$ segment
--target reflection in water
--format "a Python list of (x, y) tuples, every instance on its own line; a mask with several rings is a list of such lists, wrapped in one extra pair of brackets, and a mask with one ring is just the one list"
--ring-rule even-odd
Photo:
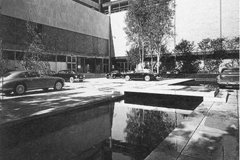
[(2, 125), (0, 127), (0, 160), (13, 160), (17, 159), (32, 160), (53, 160), (57, 159), (62, 160), (76, 159), (85, 160), (140, 160), (145, 158), (159, 143), (165, 139), (168, 135), (190, 112), (186, 110), (172, 109), (166, 109), (166, 106), (160, 107), (155, 107), (140, 105), (125, 103), (124, 100), (118, 102), (112, 102), (98, 106), (94, 106), (83, 109), (36, 119), (34, 120)]
[(109, 139), (111, 132), (110, 134), (111, 123), (109, 113), (111, 107), (112, 107), (113, 103), (100, 106), (95, 106), (87, 109), (62, 113), (57, 115), (40, 118), (33, 120), (20, 122), (15, 124), (3, 125), (0, 126), (0, 159), (3, 160), (54, 160), (58, 159), (62, 160), (77, 159), (94, 159), (102, 152), (105, 141)]
[[(123, 101), (119, 103), (115, 103), (114, 114), (111, 138), (112, 138), (112, 151), (115, 153), (121, 153), (126, 156), (121, 160), (126, 160), (130, 157), (135, 160), (141, 160), (147, 157), (147, 155), (159, 145), (169, 134), (187, 115), (191, 113), (187, 110), (167, 109), (164, 107), (153, 107), (149, 110), (149, 106), (138, 105), (126, 103)], [(128, 156), (128, 158), (125, 157)]]
[[(172, 84), (170, 85), (176, 85), (187, 86), (191, 88), (193, 90), (195, 89), (196, 90), (205, 92), (214, 91), (218, 88), (218, 85), (216, 81), (197, 81), (193, 80), (195, 81), (190, 81), (178, 83)], [(194, 86), (198, 86), (197, 90), (195, 87), (194, 89)]]

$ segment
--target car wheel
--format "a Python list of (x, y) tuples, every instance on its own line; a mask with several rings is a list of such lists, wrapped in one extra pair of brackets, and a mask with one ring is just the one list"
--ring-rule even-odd
[(44, 92), (48, 91), (48, 88), (43, 88), (43, 91), (46, 91)]
[(69, 78), (70, 83), (73, 83), (74, 82), (74, 78), (72, 77)]
[(54, 84), (54, 90), (57, 90), (58, 91), (62, 89), (63, 87), (63, 86), (62, 82), (58, 81)]
[(130, 81), (130, 76), (128, 74), (126, 77), (125, 75), (125, 80), (128, 81)]
[(156, 80), (160, 79), (162, 77), (160, 76), (156, 76)]
[(117, 78), (115, 77), (117, 76), (112, 76), (113, 79)]
[(14, 91), (15, 95), (20, 95), (25, 93), (26, 92), (26, 88), (24, 84), (20, 84), (16, 85), (16, 86)]
[(150, 81), (150, 79), (151, 79), (149, 75), (147, 75), (144, 77), (145, 81)]

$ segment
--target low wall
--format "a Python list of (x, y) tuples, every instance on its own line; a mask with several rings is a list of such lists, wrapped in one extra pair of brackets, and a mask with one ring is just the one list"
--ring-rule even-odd
[[(181, 73), (179, 74), (162, 74), (162, 77), (165, 78), (189, 78), (200, 79), (204, 79), (205, 81), (208, 80), (213, 80), (215, 81), (217, 76), (220, 74), (193, 74)], [(103, 78), (105, 77), (105, 73), (82, 73), (84, 74), (86, 78)]]
[(203, 79), (212, 79), (216, 80), (216, 77), (220, 74), (203, 74), (191, 73), (193, 74), (187, 73), (182, 73), (178, 74), (163, 74), (162, 77), (165, 78), (188, 78)]
[(105, 73), (82, 73), (84, 74), (86, 79), (93, 78), (104, 78), (105, 77)]

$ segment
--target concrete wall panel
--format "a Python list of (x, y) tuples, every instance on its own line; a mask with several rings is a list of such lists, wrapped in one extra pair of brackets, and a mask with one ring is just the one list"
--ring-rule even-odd
[(1, 0), (1, 14), (23, 19), (30, 19), (35, 22), (51, 26), (68, 30), (97, 37), (101, 38), (108, 39), (109, 35), (109, 28), (108, 30), (109, 22), (109, 18), (105, 15), (90, 8), (86, 7), (71, 0)]
[(108, 53), (107, 55), (108, 51), (108, 46), (107, 48), (108, 44), (108, 41), (103, 39), (99, 39), (98, 42), (98, 52), (99, 54), (105, 56), (103, 55), (108, 56)]

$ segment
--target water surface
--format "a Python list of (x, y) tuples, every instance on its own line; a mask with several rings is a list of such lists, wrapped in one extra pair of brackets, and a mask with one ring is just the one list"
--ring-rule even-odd
[[(166, 103), (166, 97), (162, 97), (160, 101), (155, 101), (151, 106), (151, 98), (148, 103), (139, 101), (138, 96), (115, 102), (111, 102), (82, 109), (50, 116), (29, 121), (20, 122), (9, 125), (0, 125), (0, 160), (13, 160), (17, 159), (32, 160), (53, 160), (57, 159), (62, 160), (111, 160), (142, 160), (165, 139), (172, 130), (191, 113), (194, 108), (200, 103), (202, 99), (195, 100), (194, 104), (188, 100), (181, 104), (183, 108), (175, 104), (174, 108), (171, 103)], [(169, 102), (173, 100), (170, 96)]]

